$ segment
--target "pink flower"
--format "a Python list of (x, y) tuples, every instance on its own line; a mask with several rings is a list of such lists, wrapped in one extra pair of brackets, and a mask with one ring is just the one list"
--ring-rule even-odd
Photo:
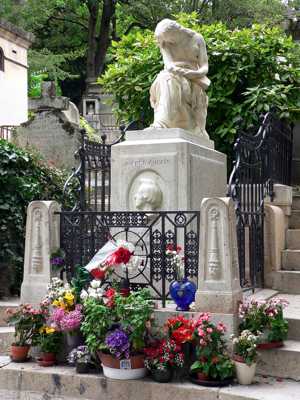
[(217, 330), (222, 333), (226, 332), (226, 328), (223, 323), (220, 322), (217, 326)]
[(207, 344), (205, 340), (201, 339), (200, 340), (200, 345), (202, 346), (206, 346), (206, 344)]
[(214, 330), (210, 327), (207, 328), (207, 333), (211, 334), (213, 331)]
[(198, 328), (198, 334), (200, 337), (204, 337), (205, 335), (204, 331), (202, 330), (204, 329)]

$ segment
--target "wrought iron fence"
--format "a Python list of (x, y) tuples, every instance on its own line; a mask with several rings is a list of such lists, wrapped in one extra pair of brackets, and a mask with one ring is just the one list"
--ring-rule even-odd
[(242, 287), (262, 287), (264, 283), (264, 198), (268, 195), (273, 200), (274, 194), (273, 187), (274, 183), (291, 184), (292, 139), (292, 128), (278, 119), (272, 112), (266, 114), (256, 135), (241, 133), (234, 146), (235, 158), (234, 167), (229, 180), (228, 196), (232, 197), (236, 205), (238, 246), (241, 284)]
[[(164, 307), (169, 295), (169, 283), (175, 279), (175, 271), (165, 253), (167, 245), (181, 245), (185, 255), (185, 275), (197, 283), (199, 252), (199, 236), (200, 212), (196, 211), (160, 212), (122, 212), (64, 211), (60, 213), (61, 241), (61, 248), (66, 252), (67, 277), (72, 277), (76, 265), (86, 265), (100, 248), (109, 240), (116, 240), (121, 239), (131, 242), (136, 248), (135, 254), (140, 261), (136, 270), (129, 270), (128, 275), (131, 288), (146, 287), (150, 288), (154, 299), (161, 300)], [(115, 274), (120, 278), (126, 277), (127, 273), (121, 270), (115, 270)]]

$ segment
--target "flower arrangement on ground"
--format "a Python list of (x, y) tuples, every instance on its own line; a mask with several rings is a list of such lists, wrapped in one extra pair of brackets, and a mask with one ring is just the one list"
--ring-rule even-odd
[(111, 288), (104, 290), (102, 295), (92, 293), (85, 298), (83, 302), (85, 318), (81, 326), (81, 329), (86, 339), (86, 343), (91, 353), (97, 353), (99, 356), (103, 365), (104, 372), (107, 376), (121, 379), (117, 370), (122, 370), (126, 372), (126, 378), (143, 376), (145, 374), (143, 348), (145, 347), (145, 342), (147, 331), (147, 327), (153, 311), (153, 303), (150, 297), (149, 291), (145, 289), (130, 293), (127, 297), (122, 296), (119, 292)]
[(286, 300), (279, 298), (274, 298), (267, 301), (248, 300), (240, 304), (239, 311), (239, 316), (241, 321), (240, 326), (240, 331), (249, 330), (255, 335), (259, 335), (260, 337), (258, 347), (263, 348), (281, 346), (283, 341), (287, 338), (288, 330), (288, 323), (283, 316), (283, 309), (289, 304)]
[(11, 358), (15, 361), (25, 361), (28, 356), (28, 352), (30, 347), (34, 342), (38, 334), (40, 328), (43, 324), (45, 320), (46, 315), (46, 311), (43, 309), (36, 309), (32, 306), (28, 304), (24, 304), (15, 309), (9, 309), (6, 311), (7, 315), (7, 321), (10, 326), (14, 326), (15, 330), (15, 341), (12, 345), (11, 350)]
[(196, 374), (199, 381), (207, 380), (216, 381), (218, 382), (233, 378), (234, 372), (234, 365), (227, 352), (224, 334), (226, 330), (225, 326), (221, 322), (216, 325), (211, 321), (211, 316), (207, 313), (202, 313), (195, 323), (194, 337), (197, 342), (196, 351), (197, 360), (191, 365), (191, 374)]
[(184, 355), (181, 350), (181, 346), (176, 343), (174, 339), (167, 338), (154, 342), (151, 347), (147, 347), (143, 350), (146, 356), (145, 360), (145, 364), (146, 368), (150, 371), (152, 376), (156, 381), (161, 382), (168, 382), (172, 379), (173, 371), (177, 369), (182, 369), (184, 365)]
[(233, 345), (234, 355), (234, 359), (236, 370), (237, 376), (239, 383), (247, 385), (252, 383), (255, 374), (257, 357), (258, 356), (257, 349), (258, 336), (255, 336), (252, 332), (248, 330), (244, 330), (238, 337), (231, 336), (232, 341)]
[(56, 355), (59, 351), (62, 343), (62, 333), (58, 331), (53, 327), (45, 325), (40, 328), (39, 333), (38, 341), (41, 351), (41, 357), (39, 360), (40, 365), (45, 366), (50, 366), (55, 364), (56, 360)]
[(189, 281), (185, 276), (185, 270), (184, 257), (185, 256), (181, 255), (182, 249), (180, 246), (175, 246), (168, 244), (166, 250), (166, 257), (175, 272), (176, 280), (170, 284), (170, 294), (177, 306), (177, 311), (188, 311), (191, 303), (195, 301), (196, 286), (193, 282)]
[(85, 373), (89, 372), (89, 364), (91, 361), (91, 356), (87, 346), (83, 345), (76, 348), (75, 348), (70, 352), (67, 359), (70, 364), (76, 365), (76, 372), (79, 373)]

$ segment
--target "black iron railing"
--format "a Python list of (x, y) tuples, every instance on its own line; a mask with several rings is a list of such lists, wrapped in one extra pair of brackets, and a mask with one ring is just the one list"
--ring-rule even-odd
[[(73, 276), (75, 265), (86, 265), (100, 248), (109, 240), (125, 240), (131, 242), (136, 247), (135, 256), (139, 257), (140, 262), (136, 270), (128, 271), (128, 276), (131, 288), (144, 287), (150, 288), (154, 299), (162, 300), (163, 307), (169, 297), (169, 283), (175, 279), (175, 271), (165, 253), (167, 245), (182, 246), (185, 257), (185, 275), (197, 283), (199, 252), (199, 234), (200, 212), (196, 211), (160, 212), (124, 212), (62, 211), (60, 215), (61, 239), (61, 247), (66, 254), (67, 275), (69, 279)], [(127, 273), (119, 269), (113, 271), (119, 278), (126, 277)]]
[(236, 205), (239, 259), (241, 283), (242, 287), (262, 287), (264, 283), (264, 200), (267, 195), (273, 200), (274, 195), (273, 184), (278, 183), (289, 185), (291, 180), (292, 142), (292, 128), (280, 120), (271, 112), (264, 116), (260, 127), (256, 135), (241, 133), (234, 146), (235, 158), (234, 167), (229, 180), (228, 196), (232, 197)]
[(114, 143), (106, 144), (106, 134), (101, 136), (101, 142), (92, 141), (88, 139), (85, 129), (81, 131), (82, 136), (81, 145), (74, 157), (80, 160), (78, 168), (74, 170), (66, 182), (64, 188), (64, 194), (65, 198), (70, 197), (70, 193), (74, 180), (79, 181), (79, 188), (77, 198), (72, 210), (110, 211), (111, 188), (111, 147), (124, 139), (125, 129), (122, 127), (119, 138)]

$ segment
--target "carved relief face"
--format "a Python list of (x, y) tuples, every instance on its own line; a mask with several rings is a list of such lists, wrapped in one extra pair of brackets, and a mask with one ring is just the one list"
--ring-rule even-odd
[(134, 201), (136, 209), (143, 211), (153, 211), (157, 209), (161, 206), (162, 200), (162, 194), (161, 190), (158, 185), (154, 180), (150, 179), (143, 178), (141, 179), (137, 190), (134, 196)]

